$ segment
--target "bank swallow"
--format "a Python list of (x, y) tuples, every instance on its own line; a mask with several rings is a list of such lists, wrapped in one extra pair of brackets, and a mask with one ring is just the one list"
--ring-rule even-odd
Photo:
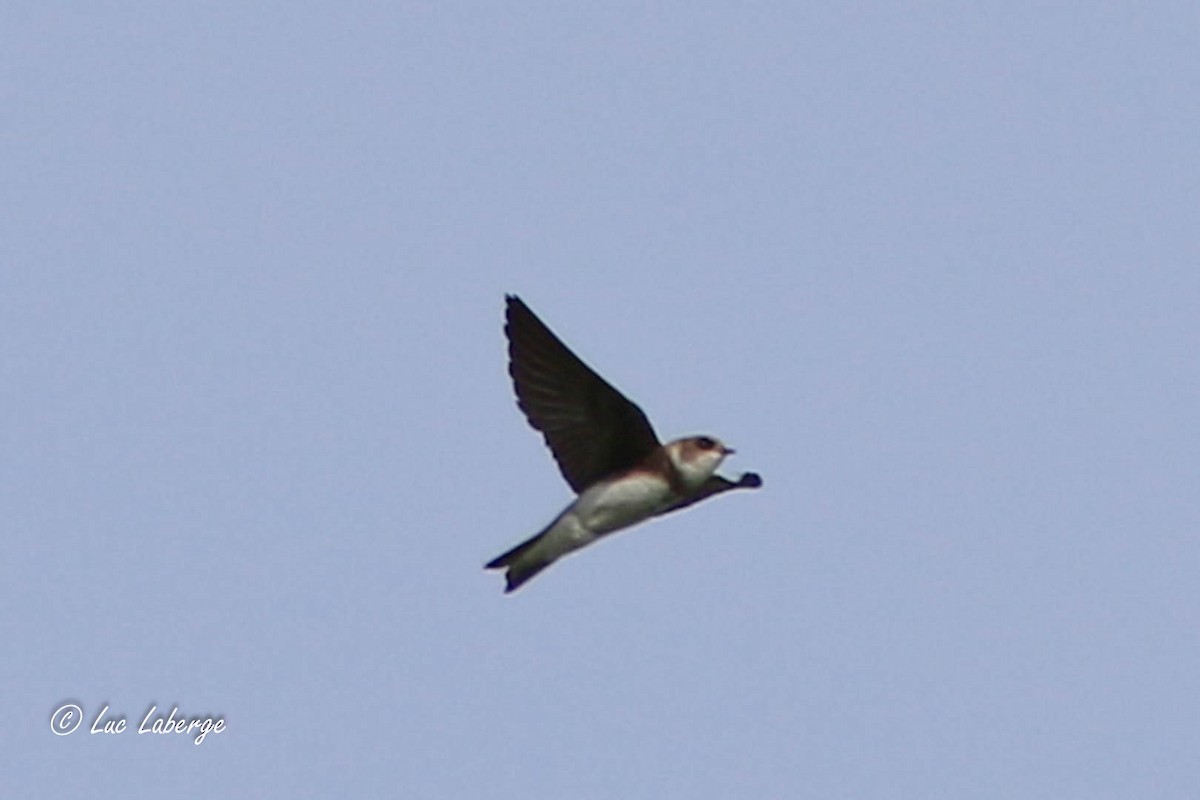
[(516, 296), (506, 296), (506, 333), (509, 344), (509, 369), (519, 406), (533, 428), (541, 432), (567, 483), (579, 496), (536, 535), (487, 563), (486, 569), (506, 569), (506, 592), (512, 592), (558, 559), (606, 535), (732, 489), (761, 487), (761, 479), (756, 473), (745, 473), (735, 482), (716, 474), (716, 470), (733, 450), (712, 436), (696, 435), (661, 444), (643, 411), (584, 363)]

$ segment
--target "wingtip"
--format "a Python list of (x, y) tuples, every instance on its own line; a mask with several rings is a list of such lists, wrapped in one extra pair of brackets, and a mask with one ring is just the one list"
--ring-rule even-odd
[(511, 343), (512, 334), (514, 325), (519, 323), (523, 318), (532, 314), (529, 308), (521, 299), (518, 295), (505, 293), (505, 332)]

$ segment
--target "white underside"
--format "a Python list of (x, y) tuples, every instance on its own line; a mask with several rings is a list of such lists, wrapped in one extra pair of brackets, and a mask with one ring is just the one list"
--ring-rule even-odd
[(630, 526), (649, 518), (670, 504), (674, 498), (665, 479), (649, 475), (637, 475), (613, 482), (598, 484), (589, 488), (561, 513), (542, 538), (539, 549), (542, 556), (553, 559), (589, 544), (604, 535)]

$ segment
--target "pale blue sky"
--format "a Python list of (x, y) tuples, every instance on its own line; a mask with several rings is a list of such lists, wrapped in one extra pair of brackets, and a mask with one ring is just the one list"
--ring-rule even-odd
[[(138, 796), (494, 798), (1188, 798), (1200, 797), (1200, 365), (1200, 12), (1190, 3), (956, 4), (139, 4), (8, 3), (1, 14), (0, 503), (1, 796), (51, 798)], [(739, 449), (726, 472), (760, 471), (765, 489), (727, 495), (571, 556), (509, 598), (482, 563), (539, 529), (571, 495), (511, 397), (501, 328), (504, 292), (517, 292), (592, 365), (645, 408), (663, 437), (709, 431)], [(228, 730), (196, 748), (185, 737), (52, 735), (50, 712), (72, 699), (91, 717), (106, 703), (135, 727), (149, 704), (226, 717)]]

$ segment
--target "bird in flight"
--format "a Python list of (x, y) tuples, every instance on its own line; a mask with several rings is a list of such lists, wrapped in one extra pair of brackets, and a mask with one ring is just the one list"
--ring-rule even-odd
[(487, 563), (486, 569), (506, 569), (506, 593), (513, 591), (560, 558), (611, 533), (733, 489), (761, 487), (761, 477), (750, 471), (734, 482), (715, 473), (732, 450), (713, 436), (691, 436), (661, 444), (643, 411), (584, 363), (516, 295), (507, 295), (505, 332), (509, 343), (509, 367), (518, 403), (532, 427), (541, 432), (564, 477), (578, 496), (539, 533)]

